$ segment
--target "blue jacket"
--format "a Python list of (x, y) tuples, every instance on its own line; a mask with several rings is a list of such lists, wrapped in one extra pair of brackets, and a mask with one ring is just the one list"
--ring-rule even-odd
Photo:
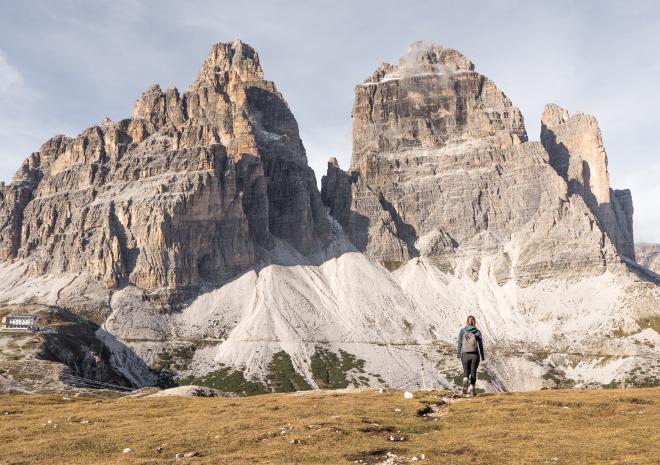
[(459, 331), (457, 342), (457, 349), (458, 357), (461, 358), (463, 353), (462, 350), (462, 338), (466, 331), (474, 333), (477, 340), (480, 355), (482, 360), (486, 360), (485, 359), (482, 336), (479, 330), (475, 326), (467, 325)]

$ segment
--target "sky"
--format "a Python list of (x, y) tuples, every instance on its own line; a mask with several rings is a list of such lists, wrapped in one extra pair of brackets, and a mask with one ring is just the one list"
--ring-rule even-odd
[(0, 181), (9, 181), (23, 159), (56, 133), (73, 136), (107, 116), (114, 120), (130, 117), (135, 99), (153, 83), (187, 89), (213, 43), (239, 38), (256, 48), (267, 79), (274, 81), (296, 116), (310, 164), (320, 180), (332, 155), (347, 169), (351, 153), (351, 110), (355, 85), (361, 82), (383, 61), (395, 63), (413, 41), (426, 40), (460, 50), (522, 110), (530, 139), (539, 140), (540, 119), (545, 103), (554, 102), (570, 110), (593, 114), (599, 121), (608, 157), (611, 186), (633, 190), (635, 240), (660, 243), (660, 139), (655, 136), (660, 127), (660, 93), (657, 88), (660, 66), (660, 1), (564, 1), (560, 0), (406, 1), (225, 1), (69, 0), (0, 0)]

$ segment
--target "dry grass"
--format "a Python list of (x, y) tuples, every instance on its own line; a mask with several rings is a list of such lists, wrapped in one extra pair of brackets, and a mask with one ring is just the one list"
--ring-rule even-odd
[[(486, 395), (447, 405), (440, 404), (442, 393), (421, 393), (412, 400), (404, 400), (400, 392), (311, 392), (301, 395), (269, 395), (232, 399), (150, 398), (104, 400), (96, 399), (65, 400), (61, 397), (13, 395), (0, 395), (0, 464), (170, 464), (175, 462), (175, 453), (198, 451), (202, 456), (180, 460), (180, 464), (339, 464), (356, 462), (377, 463), (388, 450), (408, 459), (415, 454), (426, 454), (423, 464), (660, 464), (660, 388), (647, 389), (584, 391), (547, 391), (532, 393)], [(435, 418), (421, 417), (416, 412), (431, 404), (439, 404)], [(121, 454), (126, 446), (135, 450), (130, 454)], [(406, 440), (392, 442), (389, 435)]]

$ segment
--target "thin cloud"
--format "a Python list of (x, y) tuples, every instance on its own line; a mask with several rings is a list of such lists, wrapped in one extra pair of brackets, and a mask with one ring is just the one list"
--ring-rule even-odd
[(33, 150), (34, 142), (39, 133), (34, 131), (36, 119), (33, 114), (39, 101), (40, 93), (27, 84), (22, 74), (8, 59), (5, 53), (0, 49), (0, 142), (0, 180), (8, 180), (17, 169), (22, 160)]

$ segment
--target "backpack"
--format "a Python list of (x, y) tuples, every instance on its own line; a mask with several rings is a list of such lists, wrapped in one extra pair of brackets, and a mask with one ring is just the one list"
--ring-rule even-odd
[(474, 353), (478, 352), (477, 339), (476, 334), (469, 331), (464, 331), (462, 338), (462, 353)]

